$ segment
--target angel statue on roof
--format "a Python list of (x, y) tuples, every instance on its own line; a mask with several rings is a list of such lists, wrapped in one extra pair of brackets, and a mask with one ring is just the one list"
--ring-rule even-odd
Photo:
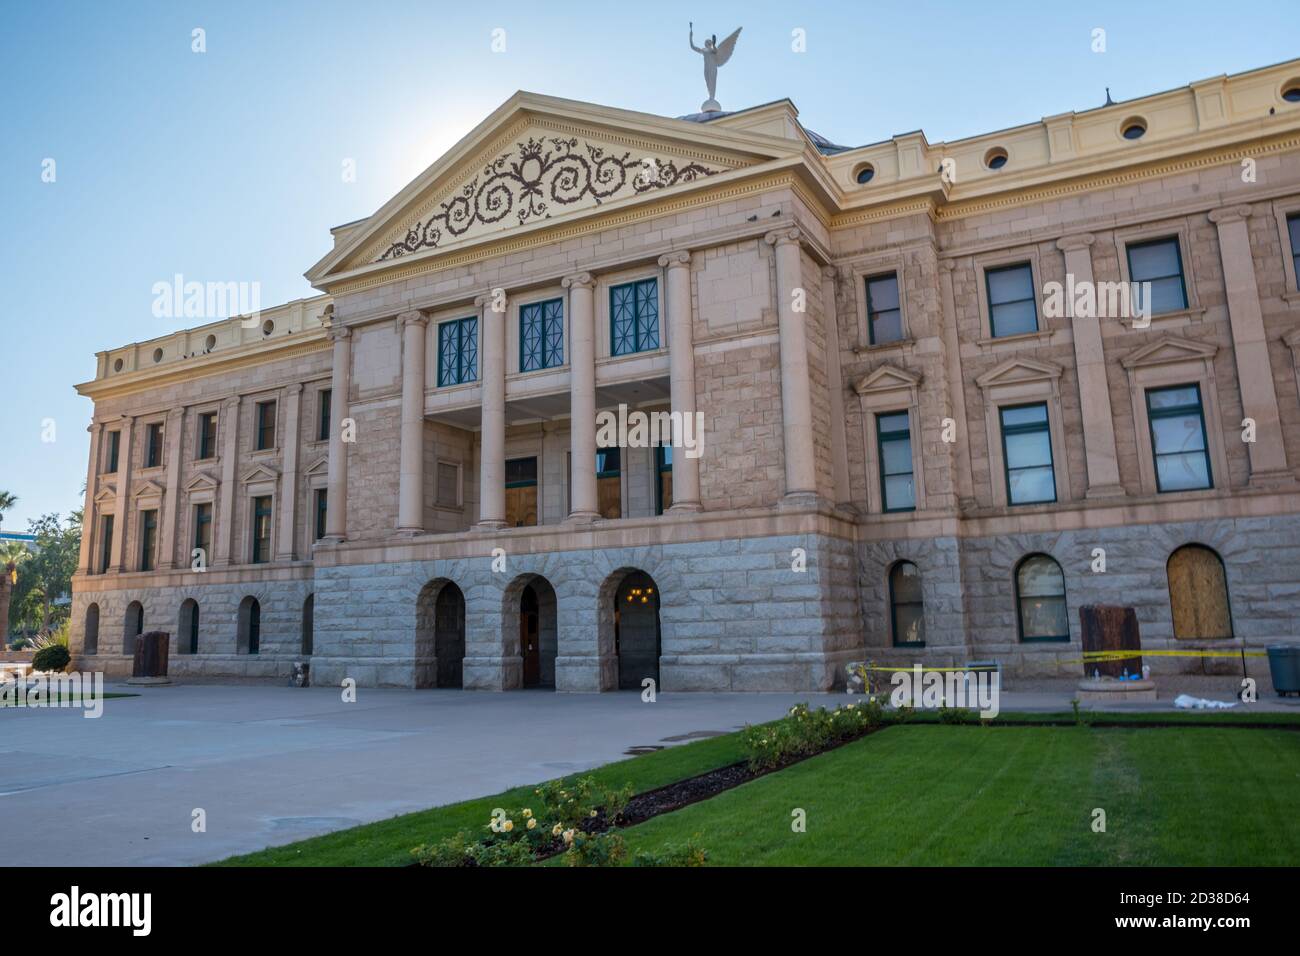
[(702, 55), (704, 62), (704, 71), (709, 97), (700, 107), (701, 112), (721, 111), (721, 106), (716, 99), (716, 84), (718, 68), (726, 64), (731, 56), (742, 28), (738, 28), (719, 44), (715, 34), (705, 40), (703, 48), (695, 46), (693, 38), (693, 23), (690, 23), (690, 46), (693, 51)]

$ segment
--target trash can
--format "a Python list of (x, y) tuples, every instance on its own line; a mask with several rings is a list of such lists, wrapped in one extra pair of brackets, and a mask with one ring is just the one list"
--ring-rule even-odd
[(1271, 677), (1275, 691), (1280, 695), (1292, 693), (1300, 694), (1300, 645), (1274, 645), (1267, 648)]

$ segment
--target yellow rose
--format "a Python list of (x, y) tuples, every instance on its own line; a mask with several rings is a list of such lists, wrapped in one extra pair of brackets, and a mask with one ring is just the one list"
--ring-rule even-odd
[(513, 822), (507, 819), (502, 825), (502, 829), (506, 832), (511, 832), (513, 829)]
[(537, 821), (534, 819), (530, 818), (527, 824), (527, 828), (530, 830), (534, 829)]
[(553, 827), (552, 832), (554, 836), (559, 836), (562, 831), (562, 825), (558, 823)]
[(522, 811), (522, 816), (526, 819), (532, 817), (532, 813), (530, 809), (524, 808)]

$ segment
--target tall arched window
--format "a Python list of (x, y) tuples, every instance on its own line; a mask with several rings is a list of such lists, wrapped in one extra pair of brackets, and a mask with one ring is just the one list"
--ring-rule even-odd
[(92, 603), (86, 608), (84, 639), (84, 653), (88, 655), (97, 654), (98, 647), (100, 609), (97, 603)]
[(305, 657), (313, 654), (314, 630), (314, 594), (309, 594), (304, 602), (302, 616), (301, 652)]
[(1043, 554), (1032, 554), (1023, 559), (1017, 567), (1015, 581), (1020, 636), (1022, 641), (1068, 641), (1070, 637), (1064, 578), (1060, 565), (1051, 557)]
[(1196, 543), (1177, 548), (1168, 559), (1167, 572), (1174, 637), (1181, 639), (1231, 639), (1233, 632), (1225, 570), (1221, 557), (1211, 548)]
[(260, 603), (252, 595), (243, 599), (238, 610), (237, 643), (237, 653), (254, 655), (259, 653), (260, 645)]
[(924, 612), (921, 579), (917, 566), (909, 561), (898, 561), (889, 573), (889, 585), (893, 641), (896, 646), (925, 646)]
[(199, 620), (199, 607), (195, 599), (188, 599), (181, 604), (178, 634), (177, 648), (179, 653), (192, 654), (198, 653)]
[(124, 624), (123, 641), (123, 653), (129, 656), (134, 654), (135, 648), (135, 638), (143, 633), (143, 609), (141, 603), (137, 601), (132, 601), (127, 608)]

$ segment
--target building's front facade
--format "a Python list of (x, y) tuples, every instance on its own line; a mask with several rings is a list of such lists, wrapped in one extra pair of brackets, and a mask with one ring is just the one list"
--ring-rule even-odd
[[(672, 119), (519, 93), (372, 217), (334, 229), (334, 248), (307, 274), (322, 296), (99, 354), (97, 377), (79, 388), (95, 401), (81, 566), (74, 581), (73, 650), (80, 665), (124, 674), (139, 630), (171, 631), (173, 675), (275, 676), (308, 659), (314, 683), (602, 691), (655, 679), (662, 690), (842, 687), (844, 663), (999, 659), (1010, 673), (1078, 673), (1079, 607), (1098, 602), (1136, 606), (1146, 649), (1232, 649), (1300, 639), (1300, 61), (953, 143), (930, 144), (920, 132), (848, 150), (806, 132), (787, 100), (740, 112)], [(620, 409), (703, 418), (698, 455), (608, 434), (596, 414)], [(1203, 665), (1200, 658), (1154, 658), (1155, 669)], [(1145, 289), (1134, 316), (1127, 282)]]

